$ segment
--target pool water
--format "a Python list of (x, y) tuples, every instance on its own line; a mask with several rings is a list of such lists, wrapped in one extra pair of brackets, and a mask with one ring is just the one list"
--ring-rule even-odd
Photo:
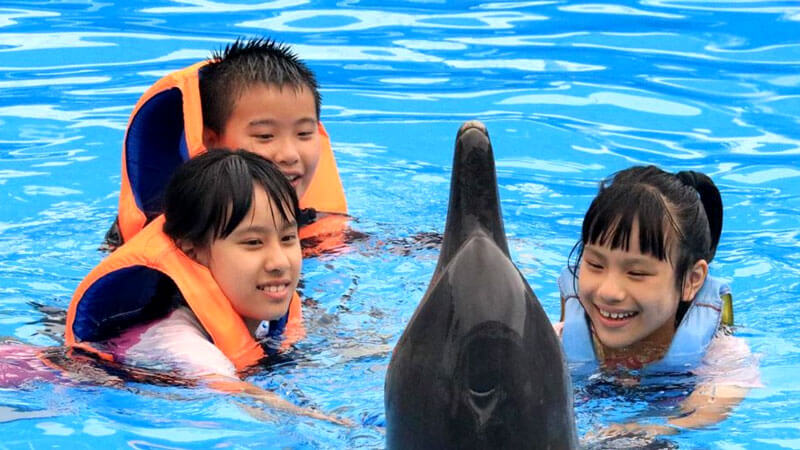
[[(105, 255), (96, 249), (116, 212), (122, 135), (134, 102), (156, 78), (201, 59), (240, 35), (267, 35), (291, 44), (318, 75), (323, 95), (322, 119), (331, 136), (353, 218), (350, 227), (367, 235), (336, 252), (305, 260), (303, 283), (307, 337), (285, 358), (249, 380), (303, 406), (314, 406), (358, 423), (351, 429), (270, 410), (253, 402), (207, 390), (129, 382), (121, 385), (35, 382), (18, 389), (0, 389), (0, 448), (223, 448), (382, 448), (384, 444), (383, 382), (391, 350), (425, 290), (437, 258), (436, 240), (444, 225), (454, 136), (461, 121), (484, 120), (493, 139), (505, 223), (513, 258), (555, 321), (560, 313), (556, 279), (578, 237), (581, 219), (602, 177), (633, 164), (655, 164), (672, 171), (689, 169), (706, 172), (719, 184), (725, 207), (724, 233), (710, 272), (732, 282), (737, 332), (760, 357), (763, 388), (754, 389), (722, 424), (665, 438), (659, 445), (684, 448), (733, 449), (800, 448), (800, 311), (800, 165), (800, 5), (794, 1), (648, 0), (608, 3), (546, 1), (229, 1), (197, 0), (114, 2), (58, 1), (4, 1), (0, 7), (0, 335), (40, 347), (62, 344), (63, 313), (78, 282)], [(577, 382), (576, 415), (580, 434), (615, 422), (673, 414), (672, 391), (653, 392)]]

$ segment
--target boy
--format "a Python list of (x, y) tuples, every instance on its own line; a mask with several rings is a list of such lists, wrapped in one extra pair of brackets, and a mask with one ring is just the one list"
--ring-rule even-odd
[(313, 220), (314, 210), (342, 214), (347, 211), (344, 195), (327, 133), (319, 121), (320, 97), (314, 75), (287, 47), (266, 39), (253, 39), (248, 41), (237, 40), (207, 60), (165, 76), (145, 92), (133, 111), (123, 145), (122, 183), (117, 221), (106, 235), (106, 248), (114, 249), (132, 237), (162, 211), (162, 195), (167, 181), (179, 164), (211, 147), (241, 148), (252, 151), (274, 162), (296, 189), (301, 207), (309, 212), (301, 217), (301, 223)]

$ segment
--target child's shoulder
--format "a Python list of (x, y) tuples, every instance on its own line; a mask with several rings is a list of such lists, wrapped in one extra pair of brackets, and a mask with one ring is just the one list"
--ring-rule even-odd
[(758, 355), (752, 353), (745, 339), (731, 335), (728, 331), (721, 330), (710, 343), (702, 362), (693, 372), (700, 377), (713, 380), (717, 384), (723, 384), (749, 388), (762, 386), (758, 369), (759, 361)]
[(126, 364), (159, 370), (175, 370), (186, 376), (197, 376), (214, 374), (236, 377), (236, 371), (233, 364), (212, 342), (191, 310), (186, 307), (179, 307), (165, 317), (148, 323), (134, 326), (112, 341), (113, 352)]

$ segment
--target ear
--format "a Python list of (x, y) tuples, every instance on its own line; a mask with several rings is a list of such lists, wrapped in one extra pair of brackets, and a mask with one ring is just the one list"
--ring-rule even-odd
[(708, 263), (703, 259), (696, 262), (686, 274), (683, 287), (681, 300), (687, 302), (692, 301), (697, 293), (703, 285), (708, 274)]
[(180, 250), (184, 253), (190, 258), (196, 262), (204, 266), (208, 267), (209, 257), (208, 251), (206, 247), (201, 247), (194, 244), (188, 241), (184, 240), (178, 240), (176, 244)]
[(207, 127), (203, 127), (203, 144), (206, 149), (213, 148), (217, 147), (219, 142), (219, 134), (213, 130)]

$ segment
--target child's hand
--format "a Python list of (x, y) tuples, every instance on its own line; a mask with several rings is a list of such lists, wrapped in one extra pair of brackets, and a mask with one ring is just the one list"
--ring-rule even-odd
[[(353, 422), (347, 419), (325, 414), (317, 410), (295, 407), (290, 409), (292, 413), (309, 417), (316, 419), (321, 420), (348, 427), (352, 427), (356, 426)], [(252, 417), (265, 422), (275, 422), (279, 419), (275, 414), (261, 407), (240, 402), (236, 403)], [(271, 401), (264, 401), (269, 405), (278, 409), (282, 409), (286, 410), (285, 404), (276, 404)]]
[[(288, 412), (330, 422), (339, 425), (350, 427), (356, 426), (350, 420), (328, 415), (314, 409), (301, 407), (294, 404), (281, 397), (275, 393), (241, 380), (228, 377), (214, 375), (206, 377), (208, 385), (213, 388), (221, 391), (245, 396), (258, 401), (272, 409)], [(262, 420), (270, 421), (274, 421), (274, 416), (270, 413), (253, 406), (241, 404), (241, 406), (253, 416)]]
[(312, 409), (307, 409), (301, 413), (313, 418), (330, 422), (336, 424), (353, 428), (356, 424), (348, 419), (329, 415), (323, 413)]
[(315, 409), (305, 408), (295, 405), (272, 392), (260, 389), (254, 392), (252, 389), (248, 392), (252, 397), (275, 409), (286, 411), (294, 414), (301, 415), (349, 427), (353, 427), (354, 423), (347, 419), (337, 417), (325, 414)]

